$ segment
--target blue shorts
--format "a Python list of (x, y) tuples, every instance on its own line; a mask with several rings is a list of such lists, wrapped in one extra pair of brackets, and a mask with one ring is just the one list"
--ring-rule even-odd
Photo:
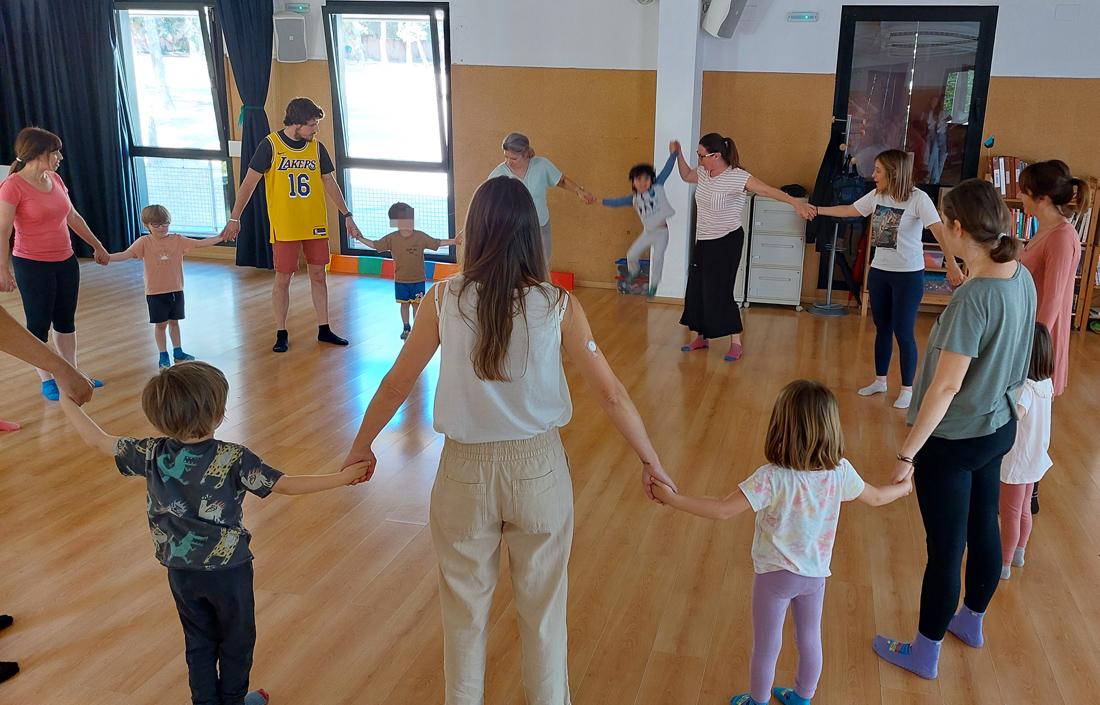
[(415, 283), (405, 283), (395, 282), (395, 291), (396, 301), (400, 303), (418, 303), (423, 299), (426, 289), (426, 283), (422, 281)]

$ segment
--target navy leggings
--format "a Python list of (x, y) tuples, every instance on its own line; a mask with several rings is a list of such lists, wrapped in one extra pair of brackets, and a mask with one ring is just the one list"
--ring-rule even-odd
[(915, 321), (924, 291), (924, 271), (904, 272), (889, 272), (872, 267), (868, 275), (868, 286), (873, 321), (876, 327), (875, 352), (876, 375), (885, 377), (888, 373), (893, 349), (893, 338), (897, 340), (899, 348), (902, 386), (909, 387), (913, 385), (918, 361), (918, 352), (915, 337)]

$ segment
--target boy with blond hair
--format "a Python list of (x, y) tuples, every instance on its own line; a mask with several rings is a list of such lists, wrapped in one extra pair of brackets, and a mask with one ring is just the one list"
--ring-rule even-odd
[(174, 345), (172, 358), (177, 362), (188, 361), (196, 359), (182, 350), (179, 322), (184, 316), (183, 271), (183, 256), (197, 248), (215, 245), (223, 241), (222, 234), (199, 240), (168, 232), (172, 217), (163, 205), (149, 205), (141, 210), (141, 219), (149, 234), (141, 236), (125, 251), (110, 255), (109, 262), (118, 262), (130, 259), (143, 259), (145, 292), (151, 322), (155, 327), (155, 337), (159, 351), (158, 365), (162, 368), (172, 365), (167, 350), (166, 329)]
[(121, 474), (146, 478), (149, 525), (158, 560), (168, 569), (168, 579), (184, 631), (190, 687), (193, 705), (266, 705), (269, 696), (262, 690), (247, 691), (256, 637), (250, 534), (242, 524), (243, 495), (248, 491), (262, 498), (272, 494), (306, 494), (348, 485), (371, 474), (367, 464), (356, 464), (334, 474), (289, 476), (269, 466), (242, 445), (215, 440), (213, 434), (224, 418), (229, 384), (219, 369), (202, 362), (188, 362), (162, 369), (144, 388), (141, 407), (152, 424), (165, 437), (137, 438), (106, 435), (66, 394), (61, 396), (62, 409), (84, 441), (92, 448), (113, 457)]

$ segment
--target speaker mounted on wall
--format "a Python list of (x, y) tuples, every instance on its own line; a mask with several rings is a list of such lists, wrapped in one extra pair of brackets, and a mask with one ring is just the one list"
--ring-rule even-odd
[(731, 38), (749, 0), (704, 0), (702, 24), (704, 31), (716, 37), (723, 38)]

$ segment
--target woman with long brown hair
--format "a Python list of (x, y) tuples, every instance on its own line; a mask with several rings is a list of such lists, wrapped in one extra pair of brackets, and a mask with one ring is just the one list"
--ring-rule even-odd
[[(9, 292), (19, 289), (29, 331), (46, 343), (51, 329), (58, 353), (75, 368), (76, 364), (76, 345), (75, 322), (80, 276), (79, 265), (70, 240), (70, 228), (94, 250), (96, 263), (108, 265), (109, 254), (71, 203), (66, 186), (56, 171), (62, 160), (60, 138), (51, 132), (37, 127), (27, 127), (20, 132), (15, 143), (16, 160), (0, 187), (0, 276), (0, 291)], [(39, 369), (43, 396), (56, 401), (60, 393), (55, 379), (47, 370)], [(10, 252), (6, 243), (14, 225), (15, 233), (14, 250)]]
[(550, 284), (537, 213), (528, 190), (519, 180), (497, 176), (481, 185), (471, 201), (465, 225), (466, 251), (460, 274), (428, 290), (411, 334), (368, 407), (345, 466), (362, 461), (375, 465), (372, 443), (410, 393), (418, 377), (438, 348), (442, 351), (434, 410), (434, 428), (447, 436), (431, 496), (430, 524), (438, 560), (444, 638), (447, 705), (483, 703), (489, 611), (499, 568), (501, 539), (507, 543), (522, 646), (523, 680), (528, 702), (561, 705), (569, 703), (566, 614), (567, 567), (573, 530), (573, 499), (569, 465), (557, 431), (571, 419), (572, 407), (561, 358), (562, 346), (595, 395), (602, 408), (642, 461), (642, 485), (651, 499), (653, 479), (669, 483), (639, 414), (595, 342), (583, 310), (576, 298)]
[(901, 373), (901, 391), (893, 406), (902, 410), (909, 407), (918, 358), (915, 330), (916, 317), (924, 292), (925, 269), (922, 236), (924, 228), (930, 229), (942, 249), (948, 278), (953, 285), (960, 285), (964, 278), (944, 237), (941, 219), (929, 196), (914, 186), (912, 155), (892, 148), (877, 155), (872, 176), (876, 188), (851, 205), (818, 208), (818, 215), (841, 217), (870, 216), (875, 254), (868, 273), (867, 284), (873, 319), (876, 328), (875, 351), (876, 380), (857, 392), (863, 397), (885, 392), (895, 337), (898, 343)]

